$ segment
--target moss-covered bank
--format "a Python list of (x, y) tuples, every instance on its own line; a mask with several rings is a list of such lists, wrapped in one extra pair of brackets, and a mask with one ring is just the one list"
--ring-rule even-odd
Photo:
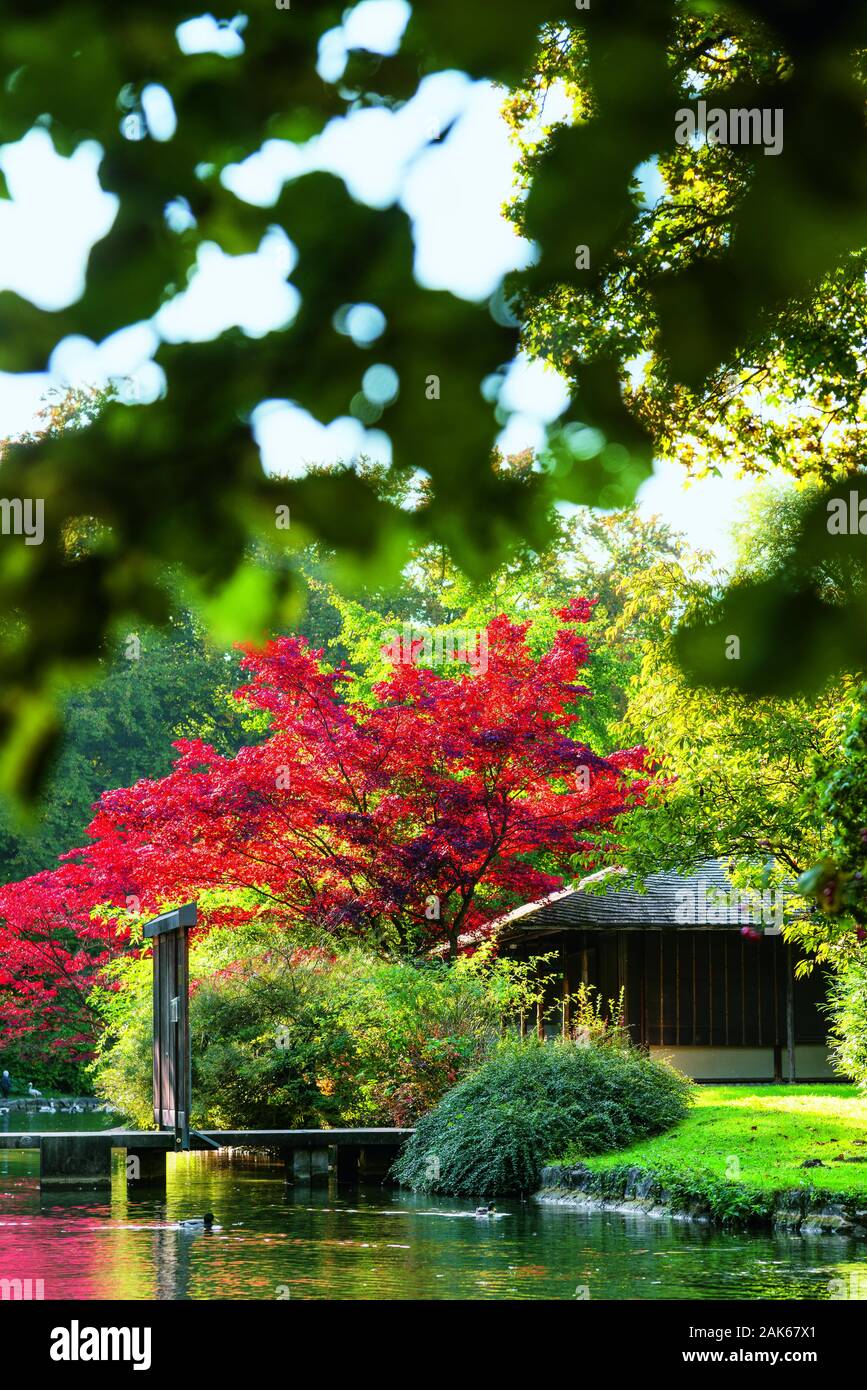
[(702, 1087), (696, 1092), (694, 1105), (687, 1117), (665, 1133), (641, 1141), (624, 1150), (591, 1157), (568, 1149), (542, 1172), (540, 1199), (712, 1222), (723, 1225), (770, 1225), (806, 1234), (829, 1232), (858, 1236), (867, 1235), (867, 1100), (852, 1087), (841, 1085)]
[(775, 1192), (759, 1191), (705, 1174), (685, 1174), (674, 1171), (654, 1171), (626, 1165), (594, 1170), (581, 1163), (570, 1165), (551, 1165), (542, 1170), (541, 1187), (534, 1200), (568, 1205), (587, 1210), (608, 1210), (629, 1214), (697, 1221), (725, 1226), (770, 1227), (802, 1235), (836, 1235), (867, 1239), (867, 1195), (847, 1196), (815, 1188), (801, 1187)]

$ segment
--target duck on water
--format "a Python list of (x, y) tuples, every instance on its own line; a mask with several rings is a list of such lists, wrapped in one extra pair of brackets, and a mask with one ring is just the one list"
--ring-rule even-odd
[(215, 1229), (222, 1229), (214, 1225), (215, 1218), (213, 1212), (206, 1212), (203, 1217), (188, 1218), (180, 1221), (178, 1224), (178, 1229), (189, 1231), (204, 1231), (209, 1232)]

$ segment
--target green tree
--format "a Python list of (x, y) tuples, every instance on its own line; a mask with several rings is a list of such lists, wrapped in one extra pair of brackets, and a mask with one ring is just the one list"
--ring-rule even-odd
[(228, 754), (250, 736), (228, 694), (243, 683), (236, 653), (217, 648), (208, 641), (200, 622), (184, 611), (178, 611), (161, 630), (143, 628), (125, 635), (115, 645), (115, 652), (100, 663), (100, 678), (90, 685), (70, 687), (61, 697), (64, 736), (33, 817), (25, 822), (10, 805), (0, 811), (0, 874), (4, 883), (55, 866), (58, 856), (83, 840), (94, 804), (105, 789), (131, 785), (141, 778), (168, 774), (174, 757), (173, 738), (203, 737)]
[[(632, 681), (620, 738), (627, 738), (638, 729), (660, 765), (663, 787), (619, 826), (625, 863), (640, 876), (664, 868), (690, 871), (701, 858), (731, 859), (737, 882), (757, 889), (792, 882), (814, 862), (823, 844), (825, 817), (817, 790), (822, 778), (838, 766), (848, 724), (859, 707), (858, 681), (844, 676), (813, 697), (757, 698), (729, 688), (694, 687), (683, 675), (674, 652), (677, 623), (710, 605), (727, 575), (708, 569), (707, 558), (699, 556), (682, 565), (650, 568), (630, 588), (625, 616), (651, 625), (641, 644), (640, 669)], [(734, 574), (749, 577), (777, 560), (765, 541), (770, 532), (755, 520), (771, 508), (797, 526), (798, 497), (782, 500), (772, 491), (759, 501), (740, 531), (741, 545)]]

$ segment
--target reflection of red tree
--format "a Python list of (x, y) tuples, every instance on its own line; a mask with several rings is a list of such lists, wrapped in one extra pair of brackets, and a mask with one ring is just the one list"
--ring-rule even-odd
[(244, 655), (251, 680), (236, 697), (271, 716), (268, 740), (227, 758), (200, 741), (181, 741), (176, 766), (166, 778), (103, 794), (88, 832), (93, 842), (56, 870), (2, 890), (7, 978), (26, 983), (7, 1016), (23, 1029), (43, 1004), (71, 990), (79, 999), (105, 960), (113, 932), (111, 909), (92, 921), (89, 913), (100, 904), (120, 909), (133, 897), (145, 914), (212, 887), (252, 890), (244, 906), (221, 906), (218, 920), (236, 924), (264, 907), (288, 927), (305, 921), (337, 936), (373, 936), (418, 951), (443, 943), (454, 954), (461, 933), (477, 930), (511, 903), (546, 894), (563, 884), (555, 869), (578, 852), (608, 859), (605, 828), (645, 791), (643, 749), (600, 757), (575, 739), (578, 703), (590, 693), (577, 680), (589, 650), (575, 627), (589, 618), (591, 603), (579, 599), (557, 613), (562, 623), (549, 650), (534, 657), (526, 641), (529, 626), (498, 617), (487, 627), (488, 668), (447, 677), (412, 662), (395, 664), (369, 704), (353, 699), (352, 673), (328, 669), (302, 639), (284, 636)]

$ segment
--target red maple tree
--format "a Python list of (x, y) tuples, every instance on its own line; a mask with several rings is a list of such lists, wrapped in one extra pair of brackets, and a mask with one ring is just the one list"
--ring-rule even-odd
[[(353, 698), (352, 672), (330, 669), (301, 637), (279, 637), (260, 650), (246, 649), (243, 663), (251, 679), (235, 697), (270, 715), (270, 737), (227, 758), (202, 741), (180, 741), (176, 766), (167, 777), (104, 793), (88, 831), (92, 844), (67, 856), (58, 877), (75, 873), (83, 938), (94, 944), (87, 913), (102, 905), (102, 923), (133, 902), (144, 916), (210, 888), (250, 890), (221, 912), (231, 922), (265, 907), (288, 928), (304, 922), (336, 937), (358, 936), (401, 951), (422, 952), (441, 944), (454, 958), (462, 934), (477, 931), (508, 907), (562, 887), (561, 871), (576, 854), (586, 856), (589, 868), (611, 860), (610, 835), (617, 815), (643, 797), (647, 783), (643, 748), (599, 757), (576, 738), (579, 702), (590, 694), (578, 678), (589, 652), (578, 626), (590, 616), (591, 602), (579, 599), (556, 614), (562, 622), (548, 651), (534, 657), (527, 642), (528, 626), (498, 616), (486, 630), (487, 663), (456, 675), (428, 669), (414, 659), (393, 664), (388, 678), (375, 688), (375, 705)], [(27, 964), (35, 946), (24, 926), (33, 922), (34, 901), (52, 875), (41, 875), (0, 892), (4, 942), (15, 944), (5, 970), (20, 979), (43, 978)], [(87, 957), (97, 973), (102, 958), (96, 949)]]
[(99, 972), (124, 945), (125, 933), (118, 932), (114, 923), (93, 912), (98, 895), (88, 866), (71, 863), (0, 888), (0, 1042), (6, 1045), (27, 1038), (33, 1055), (75, 1063), (92, 1054), (95, 1021), (87, 1001)]

